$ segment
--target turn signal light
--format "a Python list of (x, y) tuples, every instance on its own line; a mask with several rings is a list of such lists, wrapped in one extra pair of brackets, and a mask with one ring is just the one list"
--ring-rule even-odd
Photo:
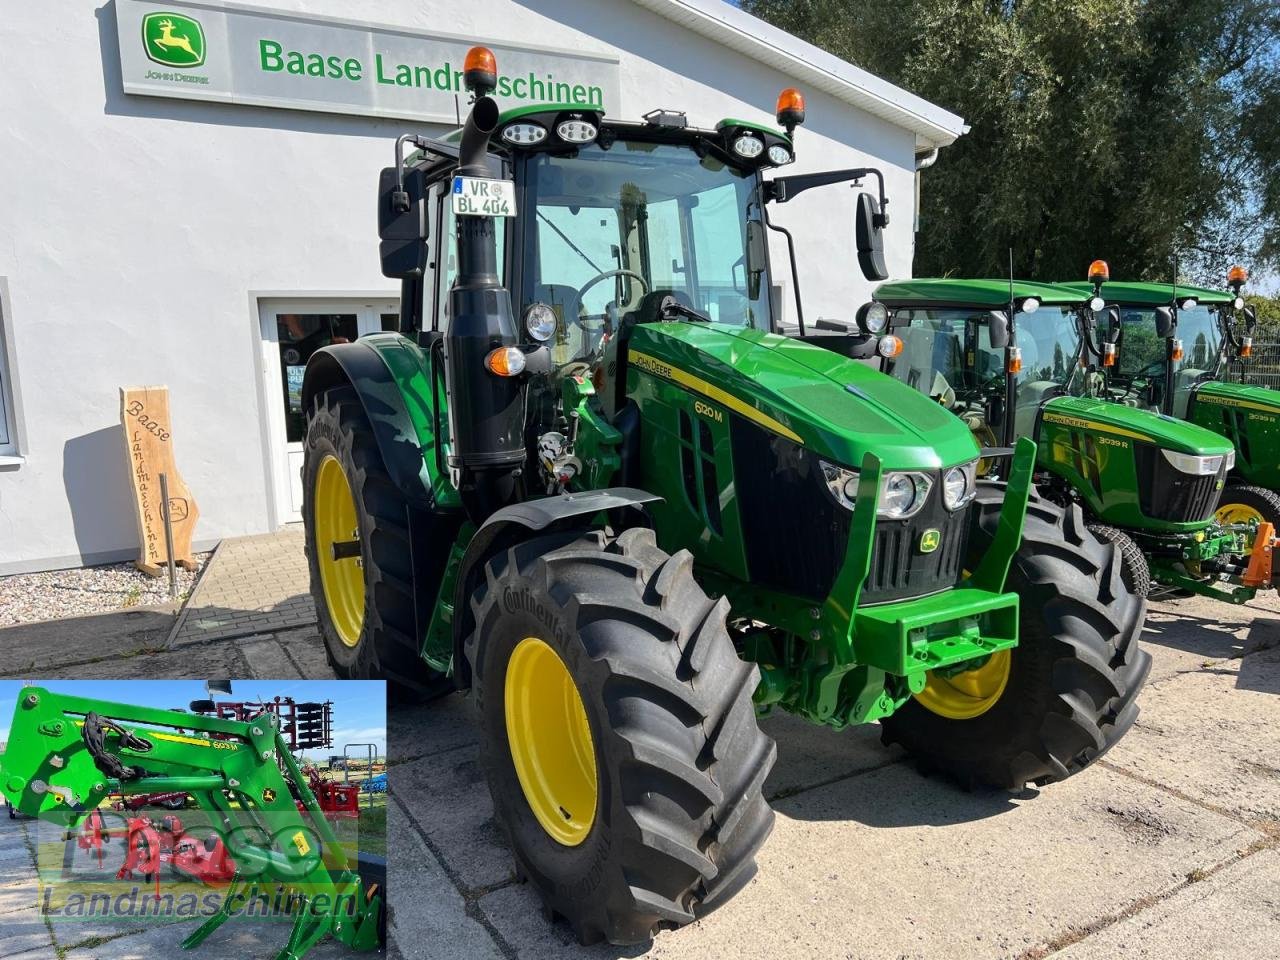
[(1088, 280), (1093, 283), (1101, 283), (1109, 280), (1109, 267), (1106, 261), (1101, 259), (1096, 259), (1089, 265), (1088, 272)]
[(1250, 336), (1242, 336), (1241, 341), (1239, 356), (1243, 358), (1251, 357), (1252, 353), (1252, 342), (1253, 338)]
[(1105, 343), (1103, 353), (1103, 363), (1104, 367), (1111, 367), (1115, 366), (1117, 358), (1117, 351), (1116, 344), (1112, 343)]
[(1178, 362), (1184, 358), (1184, 352), (1183, 341), (1180, 339), (1174, 339), (1171, 344), (1171, 359)]
[(1233, 265), (1228, 272), (1228, 280), (1229, 284), (1242, 284), (1248, 280), (1248, 272), (1243, 266), (1237, 265)]
[(1010, 347), (1007, 353), (1007, 372), (1010, 374), (1019, 374), (1022, 370), (1022, 353), (1020, 348), (1016, 347)]
[(476, 46), (468, 51), (464, 60), (464, 81), (466, 88), (480, 96), (484, 96), (497, 86), (497, 71), (495, 55), (488, 47)]
[(902, 339), (894, 335), (886, 335), (880, 339), (877, 345), (877, 350), (880, 355), (887, 359), (895, 358), (902, 353), (904, 345)]
[(525, 353), (514, 347), (500, 347), (491, 351), (485, 358), (485, 366), (492, 373), (498, 376), (505, 377), (517, 376), (523, 372), (526, 365)]
[(785, 88), (779, 95), (776, 107), (776, 118), (778, 123), (790, 133), (794, 127), (803, 123), (805, 118), (805, 103), (803, 95), (797, 88)]

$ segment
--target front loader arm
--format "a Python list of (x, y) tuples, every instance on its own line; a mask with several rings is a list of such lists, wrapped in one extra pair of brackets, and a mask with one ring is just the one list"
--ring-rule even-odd
[(359, 950), (377, 946), (380, 899), (362, 888), (361, 880), (323, 813), (280, 732), (278, 716), (268, 711), (246, 722), (97, 700), (28, 687), (20, 691), (5, 752), (0, 758), (0, 788), (14, 809), (75, 827), (112, 794), (133, 795), (173, 791), (187, 792), (224, 827), (222, 839), (236, 864), (236, 877), (224, 896), (222, 909), (184, 941), (184, 947), (195, 947), (261, 888), (287, 884), (307, 906), (296, 915), (293, 933), (279, 960), (299, 957), (328, 932)]

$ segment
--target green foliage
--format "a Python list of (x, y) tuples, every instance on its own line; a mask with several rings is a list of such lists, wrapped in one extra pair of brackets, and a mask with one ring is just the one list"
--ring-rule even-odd
[(887, 0), (742, 0), (741, 7), (963, 116), (970, 128), (925, 175), (915, 272), (919, 275), (1003, 275), (1011, 247), (1018, 275), (1054, 279), (1081, 278), (1094, 257), (1108, 259), (1115, 278), (1168, 279), (1176, 249), (1183, 279), (1222, 287), (1227, 265), (1243, 261), (1258, 275), (1280, 264), (1280, 5), (1273, 0)]
[(1256, 337), (1260, 342), (1280, 343), (1280, 297), (1270, 297), (1253, 294), (1246, 294), (1245, 300), (1256, 309), (1258, 323)]

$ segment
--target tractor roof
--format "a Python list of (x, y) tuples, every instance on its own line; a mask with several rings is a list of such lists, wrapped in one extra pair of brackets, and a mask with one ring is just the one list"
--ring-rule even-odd
[[(1173, 284), (1165, 282), (1107, 282), (1102, 284), (1102, 295), (1107, 302), (1131, 305), (1160, 306), (1172, 304), (1175, 291)], [(1234, 296), (1228, 292), (1182, 284), (1177, 284), (1176, 291), (1180, 298), (1194, 297), (1200, 303), (1218, 304), (1231, 302)], [(1059, 284), (1082, 292), (1086, 296), (1091, 295), (1093, 288), (1091, 283), (1081, 281)]]
[[(1011, 285), (1009, 279), (937, 279), (924, 278), (883, 283), (875, 290), (875, 299), (888, 305), (901, 306), (913, 305), (1002, 307), (1007, 306), (1011, 298)], [(1012, 284), (1012, 298), (1018, 301), (1032, 296), (1049, 305), (1074, 305), (1087, 300), (1092, 291), (1080, 292), (1066, 286), (1016, 280)]]

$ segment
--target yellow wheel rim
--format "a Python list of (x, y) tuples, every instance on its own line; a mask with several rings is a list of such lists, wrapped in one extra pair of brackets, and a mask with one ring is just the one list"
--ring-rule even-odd
[(1245, 504), (1235, 503), (1222, 504), (1215, 513), (1215, 517), (1218, 522), (1225, 525), (1229, 524), (1260, 523), (1264, 518), (1258, 510)]
[(364, 573), (359, 556), (335, 557), (334, 544), (348, 544), (359, 539), (359, 524), (353, 493), (341, 463), (331, 454), (325, 456), (317, 473), (313, 492), (315, 540), (320, 577), (329, 616), (342, 643), (350, 649), (358, 644), (364, 623), (366, 595)]
[(925, 688), (914, 697), (922, 706), (943, 717), (960, 720), (976, 718), (991, 709), (1000, 698), (1007, 686), (1011, 667), (1011, 650), (1002, 650), (992, 655), (984, 666), (946, 678), (931, 670), (927, 675)]
[(516, 645), (508, 663), (505, 685), (505, 721), (511, 755), (525, 798), (539, 823), (553, 839), (566, 846), (577, 846), (588, 836), (594, 822), (597, 803), (597, 775), (592, 735), (585, 708), (572, 677), (559, 655), (541, 639), (529, 636)]

